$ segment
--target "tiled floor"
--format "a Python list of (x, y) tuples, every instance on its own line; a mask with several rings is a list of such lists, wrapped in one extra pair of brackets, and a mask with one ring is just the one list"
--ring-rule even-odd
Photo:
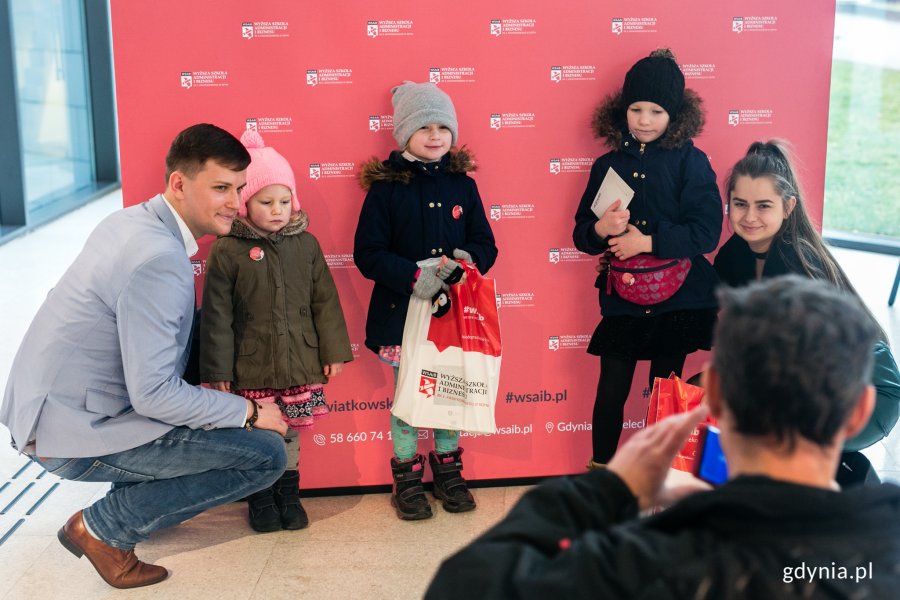
[[(115, 591), (100, 580), (86, 559), (76, 560), (56, 540), (56, 531), (69, 515), (105, 493), (106, 485), (66, 482), (46, 473), (9, 449), (6, 429), (0, 431), (0, 599), (183, 598), (266, 598), (339, 598), (350, 597), (403, 599), (420, 597), (440, 561), (500, 519), (527, 488), (483, 488), (475, 491), (480, 505), (473, 513), (452, 516), (438, 509), (434, 519), (415, 523), (400, 522), (393, 514), (385, 494), (314, 498), (303, 500), (313, 522), (308, 530), (257, 535), (246, 524), (246, 505), (237, 503), (214, 509), (178, 527), (161, 532), (139, 547), (140, 557), (166, 566), (173, 573), (167, 581), (152, 587), (128, 591)], [(122, 205), (117, 192), (0, 248), (0, 270), (4, 281), (0, 293), (0, 389), (4, 389), (10, 365), (19, 341), (45, 295), (83, 244), (85, 236), (102, 217)], [(885, 305), (898, 258), (835, 249), (835, 254), (894, 341), (900, 340), (897, 310)], [(900, 438), (900, 434), (866, 451), (884, 479), (900, 481)]]

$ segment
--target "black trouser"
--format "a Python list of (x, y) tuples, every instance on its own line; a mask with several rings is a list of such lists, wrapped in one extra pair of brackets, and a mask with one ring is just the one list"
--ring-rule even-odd
[[(618, 445), (623, 423), (624, 406), (630, 390), (637, 360), (613, 356), (601, 356), (601, 370), (593, 412), (592, 431), (593, 461), (606, 464), (614, 454)], [(680, 377), (687, 355), (681, 355), (657, 357), (650, 361), (649, 384), (651, 389), (655, 377), (666, 378), (673, 372)]]

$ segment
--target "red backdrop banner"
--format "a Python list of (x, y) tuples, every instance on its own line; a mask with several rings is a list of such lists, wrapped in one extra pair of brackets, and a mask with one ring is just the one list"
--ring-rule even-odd
[[(364, 195), (354, 177), (360, 163), (371, 156), (383, 158), (394, 148), (390, 88), (404, 80), (433, 81), (452, 96), (459, 116), (459, 140), (474, 152), (479, 166), (476, 179), (501, 251), (494, 270), (504, 349), (495, 434), (463, 437), (467, 476), (473, 480), (569, 474), (582, 470), (590, 454), (591, 414), (600, 361), (584, 352), (599, 317), (593, 258), (576, 251), (572, 241), (573, 217), (593, 160), (606, 150), (590, 131), (591, 111), (607, 94), (620, 87), (628, 67), (658, 46), (672, 47), (691, 87), (705, 100), (707, 127), (695, 143), (709, 155), (720, 181), (753, 140), (780, 137), (793, 142), (812, 215), (821, 218), (835, 0), (766, 1), (668, 0), (545, 3), (528, 0), (491, 2), (459, 1), (437, 9), (421, 3), (237, 1), (111, 0), (124, 204), (140, 203), (163, 189), (164, 155), (175, 133), (196, 122), (212, 122), (237, 134), (255, 127), (294, 167), (301, 204), (310, 214), (310, 231), (320, 240), (340, 292), (356, 359), (325, 389), (332, 414), (300, 438), (304, 489), (389, 483), (391, 448), (388, 411), (393, 391), (392, 371), (363, 346), (366, 308), (372, 284), (361, 276), (352, 262), (353, 234)], [(626, 410), (625, 438), (643, 425), (649, 394), (646, 365), (640, 365)], [(209, 239), (205, 239), (194, 264), (200, 290)], [(705, 358), (701, 352), (688, 359), (685, 376), (700, 370)], [(434, 443), (422, 438), (421, 451)]]

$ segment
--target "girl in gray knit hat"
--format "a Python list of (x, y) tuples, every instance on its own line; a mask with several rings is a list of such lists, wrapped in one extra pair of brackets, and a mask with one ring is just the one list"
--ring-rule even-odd
[[(404, 325), (410, 296), (431, 299), (448, 283), (456, 282), (462, 271), (455, 259), (473, 263), (485, 274), (496, 260), (498, 250), (474, 180), (467, 174), (475, 170), (474, 160), (465, 147), (456, 149), (458, 126), (455, 108), (449, 96), (433, 84), (405, 82), (391, 90), (394, 113), (394, 136), (399, 147), (384, 162), (374, 158), (362, 166), (359, 177), (366, 194), (354, 240), (354, 260), (363, 276), (374, 281), (366, 325), (366, 346), (393, 367), (396, 384)], [(424, 519), (433, 516), (422, 486), (425, 458), (417, 452), (418, 429), (391, 415), (391, 429), (394, 452), (390, 462), (394, 480), (392, 503), (400, 518), (410, 520)], [(458, 431), (434, 429), (435, 449), (428, 456), (434, 479), (434, 494), (449, 513), (473, 510), (476, 504), (461, 474), (462, 465)], [(441, 268), (418, 268), (417, 261), (435, 257), (448, 258)]]

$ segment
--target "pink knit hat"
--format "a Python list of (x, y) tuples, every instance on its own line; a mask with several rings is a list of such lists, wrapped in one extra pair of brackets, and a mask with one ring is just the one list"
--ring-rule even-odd
[(247, 149), (252, 159), (246, 173), (246, 185), (243, 189), (241, 195), (239, 213), (243, 218), (247, 216), (246, 202), (261, 189), (269, 185), (276, 184), (284, 185), (290, 189), (292, 196), (292, 212), (297, 213), (300, 209), (300, 205), (296, 190), (295, 176), (287, 160), (271, 147), (266, 147), (262, 138), (257, 131), (247, 130), (241, 135), (241, 142)]

